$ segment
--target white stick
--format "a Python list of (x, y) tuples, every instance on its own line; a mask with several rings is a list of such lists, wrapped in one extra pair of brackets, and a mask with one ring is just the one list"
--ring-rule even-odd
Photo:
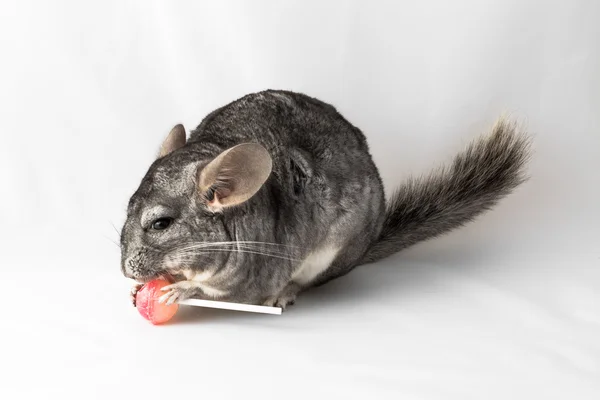
[(252, 305), (237, 303), (226, 302), (207, 300), (192, 299), (182, 300), (178, 304), (204, 307), (222, 309), (242, 311), (260, 313), (280, 315), (282, 312), (282, 308), (275, 307)]

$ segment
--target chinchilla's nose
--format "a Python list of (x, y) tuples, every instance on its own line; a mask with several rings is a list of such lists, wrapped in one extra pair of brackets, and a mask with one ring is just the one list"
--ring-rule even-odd
[(148, 259), (147, 248), (143, 247), (139, 247), (131, 250), (124, 251), (122, 254), (122, 259), (121, 268), (122, 272), (125, 277), (133, 279), (137, 279), (142, 276), (147, 275), (147, 269)]
[(129, 257), (127, 258), (123, 258), (121, 264), (121, 270), (123, 274), (126, 278), (135, 279), (134, 269), (132, 268), (133, 264), (133, 260)]

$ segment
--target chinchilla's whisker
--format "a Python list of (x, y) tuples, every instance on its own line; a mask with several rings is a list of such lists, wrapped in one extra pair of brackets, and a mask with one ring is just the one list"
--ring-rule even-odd
[(176, 255), (172, 255), (180, 260), (184, 261), (188, 259), (192, 260), (194, 255), (207, 254), (214, 252), (232, 252), (252, 254), (260, 255), (277, 258), (284, 259), (292, 261), (301, 261), (299, 259), (282, 254), (276, 254), (257, 251), (248, 250), (244, 249), (237, 249), (215, 248), (209, 249), (199, 249), (194, 252), (190, 252), (186, 254)]
[(262, 246), (261, 244), (248, 242), (224, 242), (218, 243), (215, 242), (211, 243), (204, 243), (183, 247), (170, 252), (172, 254), (184, 254), (196, 251), (197, 250), (208, 250), (217, 248), (224, 249), (231, 251), (239, 250), (254, 251), (258, 253), (276, 255), (283, 258), (288, 258), (298, 254), (298, 251), (291, 251), (288, 249), (284, 249), (276, 247), (266, 246)]
[(116, 242), (112, 239), (108, 237), (103, 235), (103, 237), (110, 241), (110, 242), (114, 244), (119, 248), (121, 248), (121, 245)]
[(275, 243), (256, 241), (224, 241), (220, 242), (207, 242), (193, 243), (188, 245), (187, 247), (195, 248), (198, 247), (207, 247), (221, 245), (235, 245), (242, 244), (255, 245), (259, 245), (276, 247), (297, 248), (301, 248), (297, 246), (287, 245)]
[(113, 221), (109, 221), (111, 225), (117, 234), (119, 238), (121, 235), (121, 233), (112, 222)]
[(179, 251), (184, 251), (196, 249), (200, 249), (218, 247), (231, 247), (233, 248), (241, 246), (249, 246), (260, 247), (257, 245), (243, 243), (229, 242), (204, 242), (192, 244), (178, 248)]
[(259, 244), (247, 243), (242, 242), (238, 243), (230, 242), (232, 243), (215, 243), (199, 245), (193, 245), (181, 248), (178, 250), (188, 250), (209, 248), (218, 247), (241, 247), (239, 246), (257, 248), (273, 251), (286, 251), (289, 249), (280, 249), (276, 247), (264, 246)]
[(291, 255), (289, 251), (281, 251), (277, 249), (269, 248), (263, 248), (259, 246), (244, 244), (238, 244), (234, 247), (230, 247), (225, 245), (203, 246), (190, 246), (186, 248), (176, 250), (170, 253), (175, 255), (180, 254), (188, 254), (193, 253), (197, 251), (217, 249), (224, 250), (234, 251), (239, 250), (254, 251), (259, 253), (266, 254), (277, 255), (283, 257), (290, 257)]
[(236, 243), (247, 244), (258, 244), (262, 245), (275, 246), (293, 248), (302, 248), (299, 246), (290, 245), (275, 243), (270, 242), (254, 241), (245, 241), (241, 240), (239, 241), (233, 241), (230, 243), (238, 244)]
[(275, 257), (290, 259), (295, 259), (291, 254), (283, 253), (263, 251), (259, 249), (247, 248), (239, 248), (235, 249), (231, 248), (211, 248), (209, 249), (197, 249), (193, 251), (189, 251), (171, 254), (174, 257), (191, 257), (196, 254), (204, 254), (212, 252), (210, 251), (233, 252), (241, 252), (259, 254)]

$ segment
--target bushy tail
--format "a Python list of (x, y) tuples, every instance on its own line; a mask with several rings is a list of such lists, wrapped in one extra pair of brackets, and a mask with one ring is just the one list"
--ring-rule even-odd
[(388, 201), (385, 221), (378, 240), (367, 252), (361, 263), (369, 263), (391, 255), (418, 242), (439, 236), (472, 221), (477, 216), (490, 209), (499, 201), (527, 179), (524, 172), (525, 165), (529, 158), (530, 141), (524, 132), (520, 131), (517, 125), (504, 119), (500, 119), (489, 134), (473, 142), (461, 153), (455, 157), (451, 166), (443, 168), (425, 177), (410, 180), (398, 189)]

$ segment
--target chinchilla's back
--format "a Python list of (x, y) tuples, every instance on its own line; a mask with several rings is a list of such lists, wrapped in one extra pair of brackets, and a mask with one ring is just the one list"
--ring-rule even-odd
[(349, 122), (332, 106), (309, 96), (288, 91), (269, 90), (245, 96), (210, 113), (190, 135), (189, 143), (201, 143), (205, 147), (213, 149), (214, 155), (239, 143), (258, 142), (269, 151), (273, 160), (273, 171), (269, 185), (271, 197), (267, 200), (273, 203), (271, 208), (285, 217), (273, 228), (279, 233), (274, 239), (281, 243), (309, 248), (314, 255), (322, 252), (332, 254), (340, 270), (356, 264), (379, 234), (384, 217), (385, 203), (383, 187), (378, 171), (372, 159), (364, 134)]

